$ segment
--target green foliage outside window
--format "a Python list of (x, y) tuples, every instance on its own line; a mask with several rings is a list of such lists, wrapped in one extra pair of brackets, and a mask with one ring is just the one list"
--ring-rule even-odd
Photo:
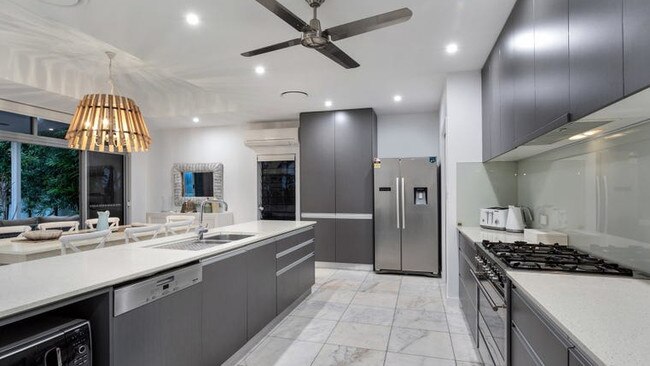
[(77, 150), (36, 145), (23, 144), (21, 151), (21, 184), (22, 210), (30, 216), (59, 215), (65, 215), (78, 213), (79, 207), (79, 154)]
[(11, 195), (11, 143), (6, 141), (0, 141), (0, 219), (7, 219)]

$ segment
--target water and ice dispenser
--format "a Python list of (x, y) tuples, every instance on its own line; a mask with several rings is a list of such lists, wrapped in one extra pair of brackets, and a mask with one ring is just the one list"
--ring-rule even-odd
[(428, 188), (426, 187), (414, 187), (414, 204), (417, 205), (427, 205), (428, 203)]

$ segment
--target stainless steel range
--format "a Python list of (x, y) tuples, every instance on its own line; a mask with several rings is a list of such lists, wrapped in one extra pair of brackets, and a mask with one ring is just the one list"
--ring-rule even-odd
[(559, 245), (531, 244), (524, 242), (507, 243), (483, 241), (479, 246), (475, 259), (477, 271), (471, 271), (479, 289), (478, 311), (479, 351), (485, 361), (491, 360), (495, 365), (507, 365), (509, 343), (508, 338), (508, 326), (510, 322), (508, 308), (511, 285), (506, 273), (506, 269), (579, 273), (584, 274), (596, 274), (622, 276), (633, 276), (634, 272), (617, 264), (591, 255), (568, 246)]

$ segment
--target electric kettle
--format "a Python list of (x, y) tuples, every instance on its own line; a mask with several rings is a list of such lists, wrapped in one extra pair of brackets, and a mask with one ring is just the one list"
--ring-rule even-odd
[(531, 224), (533, 220), (531, 210), (527, 207), (519, 207), (511, 205), (508, 208), (508, 212), (506, 226), (506, 231), (516, 233), (523, 233), (525, 228)]

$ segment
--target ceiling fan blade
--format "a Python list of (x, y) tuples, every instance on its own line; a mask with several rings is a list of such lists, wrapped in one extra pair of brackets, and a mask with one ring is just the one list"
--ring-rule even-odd
[(355, 68), (360, 66), (356, 61), (335, 45), (329, 41), (324, 47), (316, 49), (317, 51), (326, 56), (337, 63), (343, 67), (347, 69)]
[(397, 10), (359, 20), (333, 27), (326, 30), (323, 33), (330, 36), (331, 40), (335, 41), (358, 35), (364, 33), (397, 24), (407, 21), (411, 18), (413, 14), (411, 10), (407, 8), (403, 8)]
[(260, 4), (275, 14), (298, 31), (302, 32), (309, 28), (308, 24), (277, 1), (275, 0), (255, 0)]
[(242, 56), (249, 57), (258, 55), (278, 50), (294, 46), (301, 44), (301, 38), (297, 38), (289, 41), (283, 42), (269, 46), (247, 52), (241, 54)]

